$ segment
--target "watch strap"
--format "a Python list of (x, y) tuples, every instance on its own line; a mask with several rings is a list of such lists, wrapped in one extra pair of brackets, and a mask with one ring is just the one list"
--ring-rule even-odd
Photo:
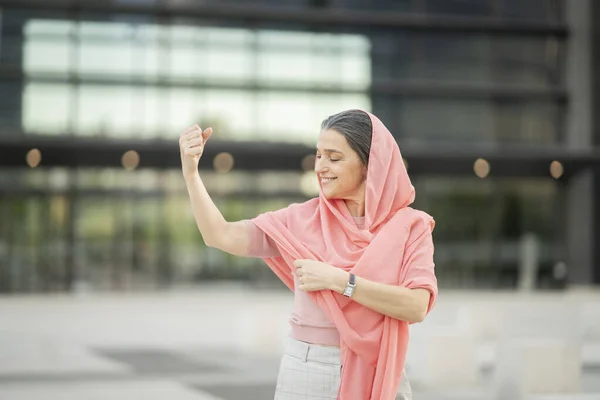
[(353, 295), (356, 285), (356, 278), (354, 274), (350, 272), (349, 277), (349, 279), (343, 292), (343, 295), (349, 297)]

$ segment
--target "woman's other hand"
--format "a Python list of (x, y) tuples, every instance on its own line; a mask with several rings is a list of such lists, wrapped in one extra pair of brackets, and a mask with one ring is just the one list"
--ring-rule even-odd
[(305, 259), (299, 259), (294, 261), (299, 282), (299, 289), (305, 291), (313, 291), (329, 289), (339, 292), (344, 288), (349, 277), (349, 273), (341, 269), (325, 263), (313, 260)]

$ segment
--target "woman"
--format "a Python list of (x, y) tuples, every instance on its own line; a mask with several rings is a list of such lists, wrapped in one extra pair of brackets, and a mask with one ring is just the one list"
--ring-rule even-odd
[(332, 116), (323, 121), (317, 144), (315, 169), (320, 185), (320, 193), (317, 198), (276, 211), (264, 213), (251, 220), (227, 222), (211, 200), (198, 174), (198, 162), (212, 129), (202, 130), (196, 125), (184, 132), (180, 139), (182, 165), (195, 219), (206, 244), (234, 255), (260, 257), (295, 294), (290, 336), (287, 340), (278, 379), (275, 399), (304, 399), (383, 400), (394, 399), (401, 381), (408, 341), (409, 324), (422, 321), (434, 305), (437, 295), (437, 282), (434, 272), (432, 232), (435, 221), (426, 213), (410, 208), (415, 192), (408, 176), (397, 143), (379, 118), (360, 110), (348, 110)]

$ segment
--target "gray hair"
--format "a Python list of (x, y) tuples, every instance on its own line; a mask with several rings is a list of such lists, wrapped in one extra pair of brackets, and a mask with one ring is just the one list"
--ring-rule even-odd
[(357, 154), (364, 165), (368, 166), (369, 157), (372, 139), (372, 123), (368, 114), (361, 110), (347, 110), (330, 116), (323, 121), (321, 125), (321, 130), (331, 129), (337, 131), (345, 137), (349, 145)]

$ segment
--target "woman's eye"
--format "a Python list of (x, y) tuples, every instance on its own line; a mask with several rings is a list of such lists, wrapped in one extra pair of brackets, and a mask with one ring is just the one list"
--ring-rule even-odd
[(331, 159), (332, 162), (337, 162), (341, 160), (338, 159)]

